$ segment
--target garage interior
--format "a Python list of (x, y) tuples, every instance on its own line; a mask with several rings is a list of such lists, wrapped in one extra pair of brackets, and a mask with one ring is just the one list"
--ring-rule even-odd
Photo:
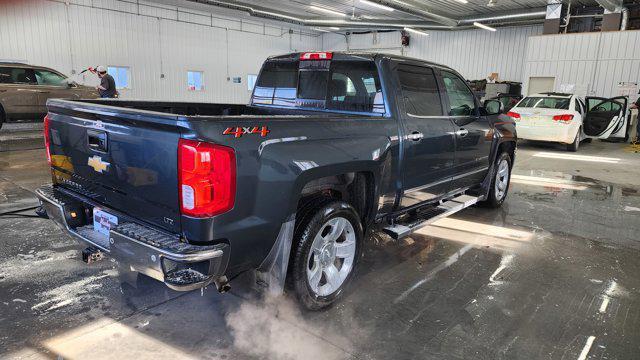
[[(504, 92), (519, 99), (534, 94), (571, 94), (580, 98), (623, 99), (625, 120), (620, 138), (584, 138), (576, 152), (567, 151), (564, 144), (518, 139), (509, 194), (501, 208), (490, 209), (474, 206), (430, 224), (399, 241), (377, 231), (367, 237), (357, 272), (341, 300), (318, 313), (302, 309), (288, 292), (277, 296), (259, 293), (240, 275), (228, 293), (220, 294), (213, 285), (187, 292), (178, 292), (141, 275), (133, 286), (124, 282), (115, 261), (108, 258), (88, 264), (82, 262), (82, 248), (49, 220), (35, 214), (40, 204), (34, 191), (53, 180), (43, 139), (43, 117), (9, 116), (0, 108), (0, 166), (0, 358), (7, 359), (522, 359), (638, 359), (640, 351), (640, 146), (636, 144), (638, 110), (632, 108), (640, 92), (640, 0), (136, 0), (27, 0), (0, 2), (0, 80), (3, 67), (38, 66), (56, 70), (77, 88), (101, 84), (93, 69), (103, 65), (114, 78), (120, 99), (201, 103), (249, 104), (264, 60), (273, 55), (310, 52), (384, 53), (442, 64), (461, 73), (481, 101)], [(27, 104), (27, 90), (16, 98), (26, 106), (42, 106), (54, 94), (39, 92), (40, 105)], [(0, 81), (0, 106), (4, 90)]]

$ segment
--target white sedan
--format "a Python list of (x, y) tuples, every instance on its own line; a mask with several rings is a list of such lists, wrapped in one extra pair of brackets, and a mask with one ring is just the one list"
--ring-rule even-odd
[(629, 124), (627, 110), (628, 99), (624, 97), (605, 98), (595, 97), (587, 97), (586, 102), (576, 95), (550, 92), (531, 95), (524, 98), (506, 114), (516, 121), (518, 139), (555, 142), (566, 144), (568, 151), (577, 151), (582, 140), (586, 138), (611, 139), (627, 139), (629, 131)]
[(543, 93), (526, 96), (506, 114), (515, 120), (518, 138), (529, 140), (556, 142), (566, 144), (569, 151), (577, 151), (581, 140), (585, 138), (583, 130), (583, 115), (585, 111), (584, 101), (573, 94), (551, 93)]

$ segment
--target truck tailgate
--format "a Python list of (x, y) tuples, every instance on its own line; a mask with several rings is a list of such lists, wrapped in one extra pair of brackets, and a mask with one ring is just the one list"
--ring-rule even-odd
[(178, 116), (138, 110), (131, 111), (126, 109), (86, 103), (53, 100), (48, 102), (51, 159), (53, 170), (53, 181), (58, 184), (88, 197), (101, 204), (118, 210), (133, 217), (153, 224), (172, 232), (180, 233), (180, 214), (178, 193), (177, 152), (180, 131)]

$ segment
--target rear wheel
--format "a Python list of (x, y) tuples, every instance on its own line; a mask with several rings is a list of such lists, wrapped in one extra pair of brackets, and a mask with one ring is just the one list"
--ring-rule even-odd
[(573, 152), (577, 152), (579, 148), (580, 142), (580, 140), (581, 128), (580, 128), (577, 133), (573, 143), (566, 145), (567, 151)]
[(362, 228), (358, 215), (350, 204), (340, 201), (334, 201), (315, 209), (312, 216), (307, 216), (305, 223), (299, 224), (294, 240), (295, 246), (292, 265), (293, 286), (297, 297), (303, 306), (310, 310), (318, 310), (328, 307), (340, 297), (352, 277), (360, 256), (363, 234)]
[(510, 178), (512, 162), (510, 155), (505, 151), (498, 156), (494, 169), (493, 178), (487, 200), (482, 202), (482, 205), (493, 208), (497, 208), (501, 206), (505, 200), (510, 186)]

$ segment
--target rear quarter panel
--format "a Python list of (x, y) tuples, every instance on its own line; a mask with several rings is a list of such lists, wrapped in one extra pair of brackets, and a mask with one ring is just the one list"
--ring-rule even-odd
[[(198, 139), (232, 147), (236, 150), (237, 172), (237, 187), (235, 206), (231, 211), (213, 218), (210, 223), (194, 222), (183, 216), (183, 229), (188, 239), (193, 237), (228, 241), (231, 245), (230, 267), (246, 268), (258, 266), (272, 247), (282, 223), (295, 214), (301, 190), (309, 181), (323, 177), (359, 171), (371, 173), (375, 180), (379, 211), (389, 210), (395, 201), (394, 180), (399, 177), (391, 175), (398, 171), (398, 145), (396, 120), (386, 117), (352, 117), (327, 115), (302, 117), (271, 117), (267, 120), (258, 116), (253, 117), (191, 118), (191, 129), (182, 137)], [(268, 126), (269, 133), (264, 137), (259, 134), (245, 134), (239, 137), (223, 134), (227, 128)]]

